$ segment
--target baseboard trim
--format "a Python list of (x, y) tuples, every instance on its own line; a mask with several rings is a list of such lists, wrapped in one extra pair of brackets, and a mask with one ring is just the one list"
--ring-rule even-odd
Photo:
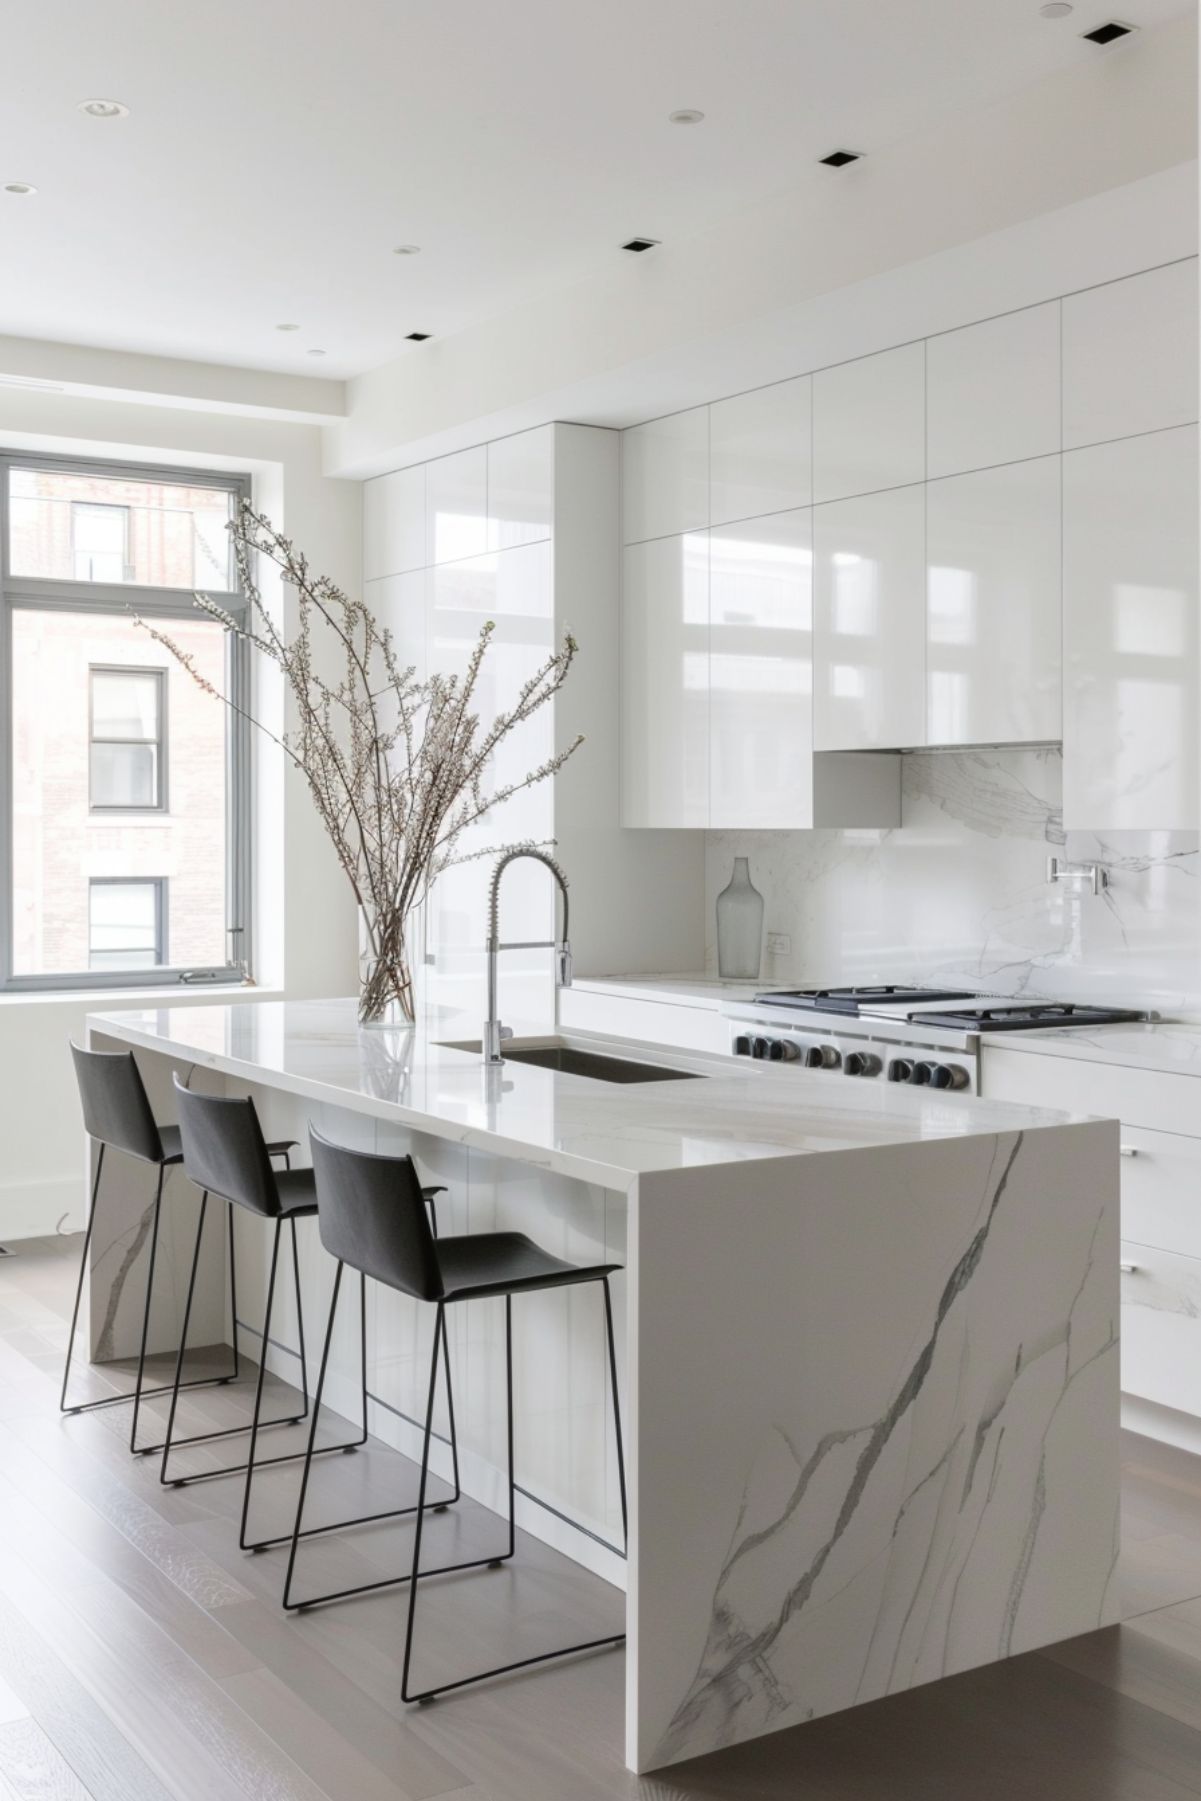
[(1201, 1455), (1201, 1418), (1134, 1396), (1123, 1394), (1121, 1398), (1121, 1423), (1123, 1428), (1168, 1444), (1193, 1454)]
[(84, 1179), (82, 1171), (71, 1177), (45, 1179), (41, 1181), (0, 1184), (0, 1242), (9, 1243), (20, 1239), (54, 1235), (62, 1220), (64, 1232), (81, 1232), (85, 1227)]

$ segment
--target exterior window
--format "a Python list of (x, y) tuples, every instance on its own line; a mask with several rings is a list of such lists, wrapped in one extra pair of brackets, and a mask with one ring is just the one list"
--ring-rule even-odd
[(167, 881), (162, 878), (135, 880), (92, 877), (89, 884), (88, 907), (89, 967), (94, 970), (134, 970), (159, 968), (167, 962)]
[(165, 808), (165, 736), (164, 725), (168, 672), (161, 670), (91, 668), (90, 677), (91, 742), (90, 747), (90, 805), (93, 810), (160, 810)]
[[(122, 986), (239, 979), (250, 971), (249, 730), (241, 713), (249, 681), (245, 650), (191, 603), (193, 590), (208, 593), (239, 622), (246, 616), (226, 527), (247, 484), (240, 476), (31, 457), (0, 451), (0, 610), (0, 817), (0, 989)], [(170, 637), (227, 705), (205, 692), (132, 615)]]

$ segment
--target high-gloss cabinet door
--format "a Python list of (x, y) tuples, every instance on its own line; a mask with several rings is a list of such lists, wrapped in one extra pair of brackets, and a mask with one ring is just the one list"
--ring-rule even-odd
[(363, 576), (365, 581), (422, 568), (426, 563), (426, 465), (417, 465), (366, 481), (363, 490), (364, 525)]
[(709, 522), (709, 407), (701, 406), (625, 430), (622, 435), (622, 519), (623, 543), (638, 542), (704, 528)]
[(715, 525), (807, 506), (811, 499), (811, 377), (805, 376), (716, 402), (710, 408), (710, 522)]
[(925, 490), (920, 484), (813, 508), (815, 596), (815, 750), (888, 749), (925, 743)]
[(1198, 408), (1198, 264), (1193, 258), (1068, 296), (1063, 301), (1063, 425), (1065, 449), (1195, 422)]
[(1050, 457), (930, 482), (927, 493), (927, 734), (930, 745), (1057, 741), (1061, 733), (1061, 625), (1060, 458)]
[(713, 529), (710, 534), (710, 690), (709, 825), (721, 828), (802, 828), (812, 825), (812, 687), (811, 514), (805, 509)]
[(927, 341), (927, 478), (1057, 453), (1060, 448), (1060, 412), (1059, 301), (1054, 301), (936, 336)]
[(925, 478), (925, 346), (915, 342), (819, 371), (814, 377), (814, 500), (820, 502), (918, 482)]
[(626, 826), (701, 827), (708, 825), (709, 745), (709, 535), (702, 530), (625, 548), (621, 625), (622, 819)]
[(553, 490), (554, 427), (547, 425), (490, 442), (487, 450), (488, 548), (506, 549), (550, 538)]
[(1064, 455), (1064, 823), (1069, 829), (1195, 830), (1198, 825), (1198, 502), (1197, 427), (1190, 426), (1073, 451)]
[(482, 555), (488, 548), (487, 490), (487, 446), (482, 445), (433, 460), (426, 465), (426, 536), (429, 564), (439, 564)]

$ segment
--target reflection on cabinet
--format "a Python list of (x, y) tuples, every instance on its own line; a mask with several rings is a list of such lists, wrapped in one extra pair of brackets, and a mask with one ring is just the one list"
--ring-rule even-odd
[(1059, 303), (1055, 301), (943, 334), (927, 341), (927, 474), (929, 478), (1052, 454), (1060, 449)]
[(366, 481), (363, 490), (363, 576), (365, 581), (422, 568), (426, 565), (426, 465), (418, 465)]
[(814, 509), (815, 614), (815, 748), (820, 751), (879, 749), (919, 745), (925, 743), (925, 493), (922, 485), (820, 505)]
[(1060, 458), (1052, 457), (935, 480), (927, 489), (927, 738), (932, 746), (1057, 740), (1061, 731)]
[(1198, 266), (1195, 257), (1071, 295), (1063, 300), (1063, 428), (1065, 449), (1195, 422), (1198, 402)]
[(1198, 793), (1198, 483), (1196, 427), (1190, 426), (1072, 451), (1064, 456), (1064, 824), (1070, 829), (1196, 829), (1199, 822)]
[(487, 494), (487, 448), (481, 445), (428, 462), (426, 466), (426, 538), (428, 561), (435, 564), (481, 555), (488, 549)]
[(925, 346), (920, 341), (819, 371), (814, 378), (814, 500), (820, 502), (918, 482), (925, 478)]
[(708, 745), (709, 548), (707, 531), (699, 531), (625, 547), (621, 618), (622, 821), (626, 826), (705, 827), (708, 823), (709, 750)]
[(1201, 1414), (1201, 1260), (1132, 1242), (1122, 1242), (1121, 1296), (1122, 1300), (1121, 1377), (1123, 1392), (1195, 1417)]
[(709, 407), (703, 406), (628, 429), (622, 435), (622, 539), (627, 544), (704, 528), (709, 522)]
[(487, 446), (487, 526), (489, 550), (506, 549), (546, 539), (551, 535), (551, 512), (553, 488), (553, 434), (542, 427), (491, 442)]
[(807, 375), (717, 402), (709, 408), (710, 462), (710, 523), (715, 525), (808, 506), (812, 497), (811, 460), (811, 380)]

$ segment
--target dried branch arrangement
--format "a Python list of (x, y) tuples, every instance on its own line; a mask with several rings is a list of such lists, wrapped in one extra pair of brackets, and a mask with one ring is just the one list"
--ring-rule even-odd
[[(548, 703), (564, 684), (578, 648), (570, 636), (522, 686), (512, 707), (483, 725), (473, 703), (495, 625), (485, 622), (462, 675), (433, 674), (422, 679), (397, 659), (390, 631), (381, 628), (363, 601), (348, 597), (327, 577), (313, 575), (303, 554), (245, 500), (229, 528), (248, 612), (245, 625), (204, 594), (194, 596), (197, 607), (278, 666), (287, 682), (296, 724), (279, 737), (207, 680), (187, 652), (147, 620), (137, 620), (205, 690), (271, 737), (301, 773), (359, 905), (364, 944), (359, 1014), (362, 1023), (375, 1023), (397, 1010), (407, 1020), (415, 1015), (408, 940), (413, 913), (448, 866), (513, 847), (495, 846), (459, 854), (461, 837), (502, 801), (555, 775), (583, 738), (512, 783), (489, 787), (489, 765), (498, 745)], [(290, 634), (279, 629), (262, 600), (256, 573), (259, 558), (271, 562), (297, 596), (297, 624)], [(314, 632), (332, 635), (333, 662), (315, 651)], [(317, 665), (337, 671), (337, 680), (318, 675)]]

